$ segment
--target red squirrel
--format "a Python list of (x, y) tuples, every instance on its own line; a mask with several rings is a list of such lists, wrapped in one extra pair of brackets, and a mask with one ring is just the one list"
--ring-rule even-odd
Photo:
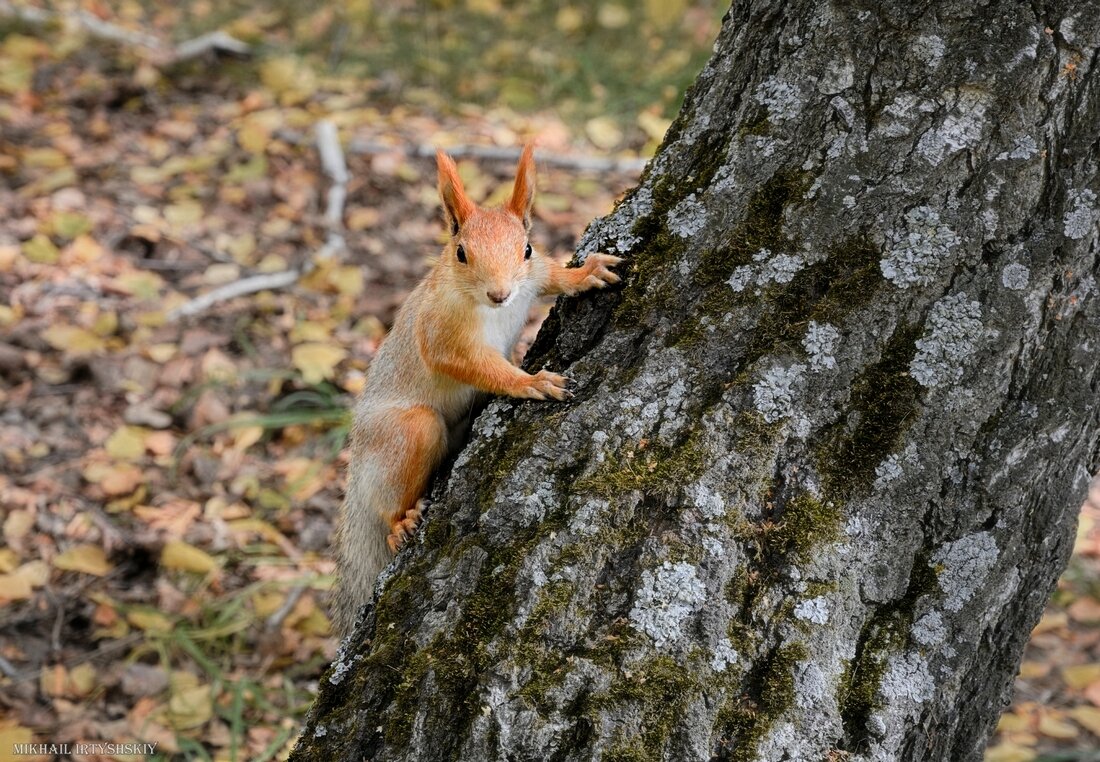
[(437, 151), (438, 187), (450, 238), (432, 269), (408, 296), (370, 366), (364, 388), (357, 403), (349, 444), (348, 483), (337, 535), (337, 588), (334, 611), (335, 628), (342, 634), (350, 633), (360, 609), (369, 600), (378, 574), (417, 527), (423, 494), (431, 475), (462, 434), (463, 424), (479, 392), (540, 400), (570, 397), (565, 377), (543, 369), (530, 375), (508, 360), (534, 301), (542, 295), (572, 294), (617, 283), (621, 279), (610, 269), (621, 261), (618, 257), (592, 252), (580, 267), (565, 267), (535, 250), (529, 238), (536, 179), (532, 145), (527, 145), (520, 156), (512, 194), (502, 208), (481, 208), (468, 198), (452, 158)]

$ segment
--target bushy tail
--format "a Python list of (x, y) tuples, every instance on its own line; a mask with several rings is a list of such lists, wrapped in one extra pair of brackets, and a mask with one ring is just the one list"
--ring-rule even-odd
[(336, 635), (343, 637), (351, 633), (361, 608), (372, 598), (374, 585), (380, 571), (391, 562), (393, 556), (386, 544), (390, 529), (383, 517), (386, 508), (391, 505), (394, 498), (375, 470), (364, 464), (350, 472), (346, 498), (341, 508), (336, 538), (336, 552), (338, 579), (333, 597), (332, 616)]

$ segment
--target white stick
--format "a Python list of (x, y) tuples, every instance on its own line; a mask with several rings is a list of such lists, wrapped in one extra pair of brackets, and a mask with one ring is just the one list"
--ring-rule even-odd
[(80, 10), (74, 13), (61, 14), (29, 6), (17, 6), (7, 0), (0, 0), (0, 16), (15, 18), (25, 23), (43, 25), (56, 22), (77, 27), (96, 38), (135, 47), (145, 48), (155, 53), (161, 65), (177, 63), (200, 56), (211, 50), (245, 56), (251, 54), (251, 46), (222, 31), (211, 32), (174, 46), (165, 43), (156, 36), (124, 28), (103, 20), (86, 11)]
[[(539, 163), (562, 168), (586, 171), (610, 171), (628, 173), (638, 173), (646, 167), (648, 159), (632, 157), (613, 157), (577, 156), (539, 151), (537, 158)], [(426, 158), (434, 157), (437, 147), (427, 144), (391, 144), (353, 139), (347, 146), (348, 153), (367, 155), (401, 153), (411, 157)], [(519, 158), (522, 149), (518, 148), (472, 145), (458, 145), (443, 149), (454, 158), (474, 158), (486, 160), (515, 162)], [(292, 130), (282, 129), (276, 132), (277, 138), (296, 145), (305, 142), (306, 137)]]
[(313, 269), (315, 261), (329, 259), (337, 256), (345, 250), (346, 246), (342, 231), (343, 208), (347, 193), (346, 187), (349, 177), (337, 130), (334, 124), (328, 120), (322, 120), (317, 123), (315, 131), (318, 151), (324, 171), (333, 182), (328, 192), (325, 219), (329, 230), (325, 243), (318, 252), (301, 267), (278, 272), (251, 276), (223, 285), (188, 301), (168, 313), (166, 319), (170, 322), (196, 315), (223, 301), (261, 291), (289, 287)]

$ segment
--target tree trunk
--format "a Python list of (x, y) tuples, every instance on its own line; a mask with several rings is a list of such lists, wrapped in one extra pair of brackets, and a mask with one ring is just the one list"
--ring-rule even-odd
[(612, 214), (590, 226), (580, 250), (623, 253), (629, 278), (621, 291), (559, 302), (529, 355), (528, 365), (567, 371), (578, 395), (567, 404), (494, 401), (478, 416), (468, 445), (436, 490), (429, 517), (325, 677), (293, 760), (977, 760), (1011, 687), (1021, 651), (1070, 552), (1088, 472), (1097, 468), (1100, 299), (1097, 288), (1098, 11), (1068, 2), (800, 2), (736, 2), (726, 19), (714, 53), (639, 186)]

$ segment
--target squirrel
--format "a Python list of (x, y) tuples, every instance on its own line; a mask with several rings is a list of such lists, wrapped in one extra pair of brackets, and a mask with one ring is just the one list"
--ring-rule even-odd
[(512, 348), (527, 320), (529, 308), (540, 295), (570, 295), (620, 282), (612, 269), (621, 258), (592, 252), (579, 267), (567, 267), (534, 250), (529, 237), (536, 179), (532, 144), (521, 153), (511, 196), (501, 208), (483, 208), (468, 199), (454, 161), (442, 151), (437, 152), (438, 186), (449, 238), (438, 261), (405, 300), (369, 368), (365, 384), (358, 400), (349, 439), (348, 481), (336, 536), (337, 581), (333, 621), (341, 635), (350, 634), (362, 606), (370, 600), (376, 578), (418, 526), (429, 477), (464, 435), (465, 423), (478, 393), (486, 393), (538, 400), (570, 398), (567, 378), (544, 369), (530, 375), (509, 361)]

